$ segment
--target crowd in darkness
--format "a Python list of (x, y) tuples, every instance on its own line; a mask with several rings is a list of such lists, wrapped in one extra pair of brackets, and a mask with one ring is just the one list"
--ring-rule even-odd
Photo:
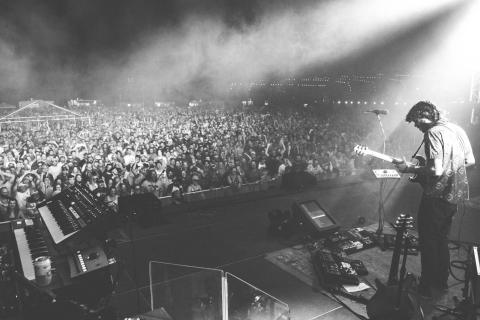
[(359, 123), (346, 113), (320, 114), (310, 110), (275, 112), (234, 111), (146, 108), (134, 111), (109, 108), (86, 110), (90, 119), (2, 125), (0, 137), (0, 220), (27, 216), (36, 201), (54, 196), (73, 184), (82, 184), (95, 192), (116, 210), (119, 197), (148, 192), (160, 197), (172, 195), (176, 199), (181, 199), (181, 194), (225, 186), (229, 186), (234, 190), (242, 184), (278, 178), (291, 171), (307, 171), (320, 179), (352, 174), (357, 166), (357, 158), (352, 155), (354, 143), (361, 140), (368, 130), (368, 124)]

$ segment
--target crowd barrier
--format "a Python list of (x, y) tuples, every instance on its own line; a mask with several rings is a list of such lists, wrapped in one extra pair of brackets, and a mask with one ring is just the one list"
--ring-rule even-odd
[[(274, 178), (268, 180), (242, 184), (238, 187), (234, 187), (228, 186), (224, 187), (207, 189), (199, 191), (183, 194), (182, 202), (193, 203), (208, 200), (212, 200), (244, 195), (251, 193), (257, 193), (262, 191), (266, 191), (274, 189), (280, 189), (282, 182), (282, 177)], [(340, 172), (339, 176), (334, 178), (327, 178), (323, 175), (320, 174), (314, 175), (317, 181), (336, 180), (340, 179), (342, 177), (353, 176), (357, 176), (363, 173), (365, 170), (358, 169), (348, 173)], [(169, 206), (175, 202), (171, 195), (158, 198), (162, 201), (162, 206)]]

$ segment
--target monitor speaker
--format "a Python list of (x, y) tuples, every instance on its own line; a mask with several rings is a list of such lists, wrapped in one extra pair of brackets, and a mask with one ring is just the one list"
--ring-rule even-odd
[(143, 193), (119, 198), (119, 212), (121, 216), (127, 217), (132, 219), (136, 221), (139, 225), (143, 227), (147, 227), (158, 224), (165, 223), (162, 214), (162, 205), (160, 200), (150, 193)]
[(336, 231), (340, 227), (332, 216), (315, 200), (307, 200), (309, 201), (297, 202), (292, 203), (292, 211), (294, 218), (311, 236), (316, 238), (324, 236), (329, 233)]
[(453, 242), (457, 242), (475, 245), (480, 246), (480, 233), (477, 226), (480, 226), (480, 208), (476, 206), (470, 205), (468, 203), (459, 205), (459, 209), (457, 213), (454, 217), (452, 223), (449, 236), (449, 240)]

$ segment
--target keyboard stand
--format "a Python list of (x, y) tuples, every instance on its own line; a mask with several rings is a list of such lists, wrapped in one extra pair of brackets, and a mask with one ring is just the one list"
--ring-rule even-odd
[(378, 213), (379, 218), (378, 223), (378, 227), (376, 233), (379, 237), (383, 234), (383, 230), (385, 217), (383, 193), (384, 193), (385, 183), (386, 179), (400, 179), (401, 177), (397, 171), (393, 169), (372, 169), (373, 172), (376, 178), (380, 180), (379, 198)]

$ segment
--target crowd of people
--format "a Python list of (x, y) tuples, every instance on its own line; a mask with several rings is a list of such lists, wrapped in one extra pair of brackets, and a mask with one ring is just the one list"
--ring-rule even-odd
[(75, 183), (85, 185), (116, 210), (119, 197), (148, 192), (158, 197), (171, 196), (177, 201), (181, 201), (182, 194), (220, 187), (229, 186), (234, 190), (246, 183), (262, 181), (278, 178), (291, 171), (306, 171), (321, 179), (352, 174), (359, 165), (358, 160), (352, 153), (353, 147), (369, 130), (369, 124), (355, 121), (355, 115), (340, 112), (327, 114), (310, 110), (301, 110), (282, 112), (261, 112), (241, 110), (217, 110), (146, 108), (135, 110), (124, 110), (106, 107), (84, 110), (89, 119), (2, 124), (0, 135), (0, 220), (28, 216), (38, 199), (49, 199)]

